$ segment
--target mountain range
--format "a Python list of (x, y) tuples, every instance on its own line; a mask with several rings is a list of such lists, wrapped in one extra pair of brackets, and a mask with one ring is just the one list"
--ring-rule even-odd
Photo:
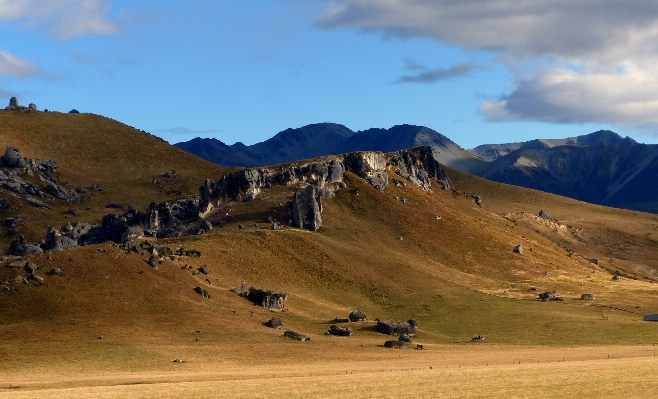
[(321, 123), (283, 131), (263, 142), (248, 146), (238, 142), (229, 146), (219, 140), (198, 138), (174, 145), (218, 165), (251, 167), (270, 165), (327, 155), (358, 151), (374, 151), (391, 152), (419, 146), (430, 146), (436, 160), (445, 165), (490, 180), (540, 190), (596, 204), (658, 213), (658, 145), (642, 144), (611, 131), (603, 130), (585, 135), (560, 139), (538, 139), (520, 143), (486, 144), (467, 151), (445, 136), (427, 127), (410, 125), (399, 125), (386, 129), (373, 128), (355, 132), (340, 124)]

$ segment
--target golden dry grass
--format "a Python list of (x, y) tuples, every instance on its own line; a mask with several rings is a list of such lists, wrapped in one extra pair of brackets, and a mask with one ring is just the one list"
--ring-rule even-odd
[[(261, 397), (274, 395), (292, 397), (386, 397), (405, 394), (423, 397), (610, 397), (621, 386), (633, 397), (647, 397), (655, 385), (648, 374), (655, 365), (652, 345), (658, 342), (658, 324), (640, 322), (643, 313), (658, 313), (658, 287), (652, 283), (658, 269), (657, 216), (590, 205), (557, 196), (491, 182), (452, 170), (448, 172), (459, 191), (424, 192), (414, 187), (390, 186), (380, 193), (352, 173), (344, 177), (349, 189), (339, 191), (336, 198), (324, 201), (324, 227), (315, 233), (287, 227), (273, 232), (261, 221), (268, 216), (287, 218), (283, 204), (292, 196), (292, 186), (267, 189), (252, 203), (231, 203), (235, 220), (200, 236), (163, 240), (160, 244), (202, 250), (203, 257), (167, 259), (155, 270), (146, 265), (147, 257), (100, 245), (31, 257), (44, 271), (60, 266), (65, 277), (47, 277), (45, 286), (10, 284), (12, 291), (0, 291), (0, 358), (4, 359), (0, 376), (0, 397)], [(174, 149), (152, 137), (98, 116), (53, 114), (0, 114), (0, 142), (20, 146), (26, 156), (57, 159), (63, 175), (76, 182), (100, 180), (108, 195), (90, 201), (95, 211), (81, 214), (79, 220), (92, 223), (106, 213), (104, 202), (134, 203), (142, 207), (152, 199), (168, 199), (167, 189), (151, 185), (152, 175), (174, 168), (198, 185), (205, 177), (216, 178), (224, 171)], [(376, 332), (372, 321), (351, 325), (356, 333), (349, 338), (323, 336), (336, 316), (344, 317), (356, 307), (373, 318), (417, 319), (420, 326), (415, 342), (425, 345), (426, 351), (382, 349), (386, 337)], [(276, 314), (254, 305), (228, 291), (243, 281), (260, 288), (288, 292), (287, 311)], [(42, 238), (47, 224), (59, 226), (69, 220), (62, 205), (52, 212), (20, 208), (15, 214), (33, 224), (35, 237)], [(272, 316), (281, 316), (284, 326), (309, 335), (312, 341), (301, 343), (282, 338), (282, 331), (262, 326)], [(568, 299), (565, 303), (540, 303), (531, 287), (557, 292)], [(90, 157), (80, 157), (80, 149), (66, 142), (80, 141), (94, 131), (103, 132), (86, 147)], [(557, 224), (534, 216), (542, 207), (559, 220)], [(20, 272), (2, 267), (0, 282), (9, 281)], [(210, 284), (194, 270), (203, 265), (210, 267)], [(204, 299), (192, 291), (196, 285), (208, 290), (212, 298)], [(483, 197), (485, 208), (478, 208), (469, 196), (476, 192)], [(472, 333), (486, 335), (485, 343), (470, 343)], [(583, 292), (597, 295), (594, 302), (578, 300)], [(518, 243), (526, 249), (522, 256), (511, 251)], [(149, 148), (154, 157), (138, 157), (143, 148)], [(113, 145), (127, 150), (113, 158)], [(55, 138), (43, 137), (50, 130), (60, 132)], [(615, 271), (627, 277), (612, 282)], [(184, 358), (186, 363), (172, 364), (173, 358)], [(393, 197), (407, 197), (407, 204)]]

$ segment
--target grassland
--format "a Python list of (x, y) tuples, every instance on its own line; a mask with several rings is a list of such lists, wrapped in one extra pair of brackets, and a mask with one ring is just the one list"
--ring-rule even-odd
[[(422, 397), (605, 397), (649, 397), (656, 387), (652, 373), (656, 366), (653, 344), (658, 342), (658, 325), (640, 321), (643, 313), (658, 313), (658, 290), (653, 282), (658, 269), (657, 216), (591, 205), (544, 193), (498, 184), (451, 170), (447, 171), (458, 190), (425, 192), (414, 187), (390, 186), (380, 193), (356, 176), (346, 174), (347, 189), (324, 203), (324, 227), (315, 233), (287, 227), (274, 232), (261, 222), (269, 215), (284, 218), (286, 211), (279, 205), (291, 197), (293, 187), (277, 187), (266, 191), (251, 203), (230, 203), (235, 220), (200, 236), (163, 240), (160, 244), (201, 250), (203, 257), (166, 259), (156, 270), (147, 265), (147, 257), (102, 245), (34, 256), (30, 259), (46, 271), (55, 266), (64, 269), (64, 277), (47, 277), (45, 285), (20, 285), (9, 291), (0, 291), (0, 368), (0, 397), (332, 397), (391, 397), (405, 394)], [(81, 214), (79, 220), (93, 223), (108, 210), (99, 207), (104, 201), (141, 204), (168, 196), (166, 189), (152, 183), (153, 175), (175, 168), (192, 184), (206, 177), (216, 178), (224, 171), (170, 147), (166, 143), (104, 118), (89, 115), (37, 114), (37, 119), (19, 113), (10, 118), (0, 111), (2, 142), (20, 146), (25, 155), (58, 160), (63, 175), (70, 173), (71, 182), (101, 180), (108, 196), (86, 200), (95, 211)], [(413, 342), (425, 345), (425, 351), (383, 349), (385, 337), (374, 330), (374, 318), (417, 319), (420, 329)], [(256, 306), (228, 291), (243, 281), (256, 287), (288, 292), (287, 310), (277, 314)], [(62, 132), (57, 141), (65, 143), (100, 130), (104, 139), (93, 142), (94, 163), (80, 157), (69, 146), (53, 143), (39, 144), (51, 130)], [(351, 324), (356, 333), (350, 338), (324, 336), (336, 316), (345, 317), (353, 308), (363, 310), (371, 321)], [(18, 207), (14, 215), (43, 223), (34, 227), (34, 235), (42, 238), (46, 226), (68, 221), (62, 208), (44, 212)], [(307, 334), (312, 341), (300, 343), (282, 337), (282, 330), (269, 329), (262, 324), (274, 315), (282, 318), (285, 327)], [(540, 303), (534, 288), (557, 291), (567, 301)], [(161, 152), (154, 158), (138, 157), (139, 149), (127, 149), (135, 142)], [(19, 272), (1, 267), (0, 282), (9, 281)], [(211, 296), (206, 300), (192, 291), (196, 285), (208, 290)], [(550, 213), (558, 222), (535, 217), (540, 208)], [(486, 207), (478, 208), (469, 195), (480, 194)], [(595, 294), (596, 301), (579, 301), (582, 293)], [(212, 271), (208, 277), (195, 271), (205, 264)], [(485, 334), (485, 342), (470, 342), (473, 334)], [(113, 149), (119, 147), (129, 151), (118, 160)], [(525, 253), (513, 254), (512, 247), (521, 244)], [(186, 363), (171, 363), (177, 357)]]

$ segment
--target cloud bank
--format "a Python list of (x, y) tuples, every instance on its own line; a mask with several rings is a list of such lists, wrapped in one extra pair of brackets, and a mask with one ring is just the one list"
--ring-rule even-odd
[(8, 75), (19, 78), (31, 77), (37, 75), (41, 70), (35, 65), (29, 62), (17, 58), (8, 52), (4, 51), (0, 51), (0, 74)]
[(51, 32), (52, 36), (57, 39), (71, 39), (91, 34), (109, 34), (121, 31), (119, 25), (108, 17), (111, 8), (107, 1), (103, 0), (0, 0), (0, 22), (9, 21), (23, 21), (25, 29), (45, 29)]
[[(560, 123), (605, 123), (636, 126), (658, 125), (658, 68), (654, 68), (658, 60), (658, 2), (646, 0), (625, 1), (621, 0), (526, 0), (521, 2), (504, 0), (352, 0), (336, 0), (329, 3), (318, 17), (317, 24), (325, 29), (353, 28), (368, 32), (378, 32), (387, 37), (427, 37), (439, 42), (472, 50), (490, 51), (496, 54), (495, 61), (505, 64), (515, 75), (511, 93), (502, 96), (496, 101), (485, 101), (479, 111), (487, 120), (521, 120)], [(425, 71), (417, 75), (404, 77), (405, 81), (432, 81), (431, 71)], [(439, 80), (447, 70), (436, 70)]]

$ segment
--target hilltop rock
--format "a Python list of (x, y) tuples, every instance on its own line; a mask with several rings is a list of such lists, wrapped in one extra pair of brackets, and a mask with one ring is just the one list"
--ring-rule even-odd
[(346, 154), (344, 159), (345, 169), (358, 175), (366, 180), (371, 186), (382, 192), (388, 183), (388, 175), (386, 172), (386, 159), (383, 153), (379, 152), (355, 152), (353, 153)]
[(418, 187), (426, 191), (431, 190), (431, 183), (430, 178), (436, 178), (440, 183), (441, 187), (445, 190), (453, 188), (452, 183), (440, 164), (436, 160), (433, 155), (431, 147), (427, 146), (413, 148), (409, 150), (399, 151), (392, 154), (390, 158), (390, 164), (398, 168), (397, 174)]
[(9, 105), (4, 109), (9, 110), (14, 110), (19, 109), (19, 105), (18, 101), (16, 97), (11, 97), (9, 103)]

